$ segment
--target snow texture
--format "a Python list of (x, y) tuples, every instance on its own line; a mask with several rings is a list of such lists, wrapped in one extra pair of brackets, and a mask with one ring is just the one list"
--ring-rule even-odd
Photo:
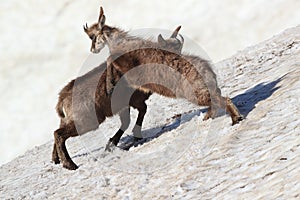
[[(53, 141), (34, 148), (10, 162), (0, 167), (0, 199), (96, 199), (283, 199), (300, 199), (300, 193), (300, 101), (300, 26), (287, 30), (260, 44), (246, 48), (230, 58), (216, 64), (220, 85), (224, 94), (232, 97), (246, 119), (237, 125), (231, 126), (230, 116), (222, 116), (213, 120), (202, 121), (205, 111), (183, 100), (174, 100), (155, 95), (148, 100), (149, 110), (145, 118), (144, 134), (160, 135), (126, 152), (117, 147), (111, 154), (103, 151), (108, 138), (113, 135), (119, 126), (117, 117), (111, 118), (100, 125), (99, 129), (79, 137), (69, 139), (67, 145), (73, 160), (79, 165), (79, 169), (75, 171), (70, 171), (50, 162)], [(123, 141), (132, 134), (128, 130), (123, 137)], [(177, 114), (182, 114), (181, 117), (171, 118)], [(132, 114), (136, 117), (136, 110)]]
[[(54, 109), (59, 91), (68, 81), (77, 76), (79, 70), (89, 54), (90, 41), (83, 31), (82, 26), (86, 22), (90, 25), (98, 18), (99, 4), (103, 5), (107, 18), (107, 23), (128, 30), (134, 30), (144, 28), (155, 28), (172, 30), (179, 25), (182, 25), (181, 33), (190, 38), (204, 49), (212, 60), (216, 62), (229, 57), (239, 50), (262, 41), (287, 28), (296, 26), (300, 24), (300, 0), (294, 0), (216, 0), (212, 1), (202, 0), (174, 0), (170, 1), (154, 0), (128, 0), (124, 1), (116, 0), (55, 0), (47, 1), (27, 0), (23, 1), (17, 0), (0, 0), (0, 23), (1, 27), (0, 36), (0, 91), (1, 95), (0, 100), (1, 107), (0, 112), (0, 164), (3, 164), (24, 153), (35, 146), (43, 144), (50, 139), (59, 122)], [(189, 43), (185, 43), (184, 50), (190, 51)], [(232, 86), (226, 83), (226, 87)], [(248, 89), (247, 84), (243, 88)]]

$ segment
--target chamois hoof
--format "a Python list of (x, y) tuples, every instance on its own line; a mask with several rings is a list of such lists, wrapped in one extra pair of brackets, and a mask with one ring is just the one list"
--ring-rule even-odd
[(134, 135), (133, 142), (138, 142), (142, 140), (144, 138), (139, 137), (135, 137)]
[(55, 164), (60, 164), (60, 161), (58, 157), (56, 158), (52, 158), (52, 160), (54, 163)]
[(52, 155), (52, 162), (56, 163), (54, 164), (59, 164), (60, 162), (58, 155), (55, 150)]
[(207, 121), (208, 119), (212, 118), (211, 114), (209, 113), (208, 113), (204, 116), (203, 121)]
[(110, 139), (107, 144), (105, 148), (105, 151), (110, 152), (112, 152), (116, 146), (112, 141), (112, 139)]
[(63, 167), (69, 170), (74, 170), (78, 169), (78, 167), (75, 163), (71, 162), (67, 162), (69, 163), (65, 163), (64, 162)]
[(232, 126), (236, 124), (237, 124), (245, 118), (243, 117), (245, 116), (241, 115), (239, 116), (238, 116), (233, 119)]
[(212, 119), (214, 119), (216, 117), (216, 113), (217, 112), (213, 111), (210, 107), (207, 112), (206, 113), (206, 114), (203, 119), (203, 121), (205, 121), (211, 118)]

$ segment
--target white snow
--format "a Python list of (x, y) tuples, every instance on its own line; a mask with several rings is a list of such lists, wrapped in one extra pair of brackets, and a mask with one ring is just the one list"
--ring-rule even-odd
[[(79, 165), (79, 169), (75, 171), (70, 171), (50, 162), (53, 142), (50, 141), (29, 151), (10, 162), (0, 167), (0, 199), (13, 199), (110, 199), (300, 199), (300, 171), (299, 167), (300, 157), (300, 26), (287, 30), (276, 36), (258, 45), (249, 47), (229, 58), (216, 64), (219, 80), (223, 93), (233, 98), (246, 119), (237, 125), (231, 126), (230, 116), (222, 116), (213, 120), (203, 121), (203, 110), (183, 100), (174, 100), (154, 95), (148, 101), (149, 109), (146, 115), (143, 133), (160, 131), (168, 125), (165, 131), (158, 137), (128, 151), (123, 151), (117, 148), (111, 154), (103, 151), (108, 138), (117, 130), (119, 121), (117, 117), (113, 117), (102, 123), (97, 130), (76, 138), (69, 139), (67, 145), (73, 160)], [(182, 112), (181, 122), (178, 126), (171, 116)], [(132, 111), (133, 120), (136, 116), (136, 111)], [(132, 132), (127, 131), (123, 139)], [(191, 113), (183, 114), (191, 110)]]
[[(0, 164), (7, 162), (16, 156), (37, 145), (43, 144), (52, 137), (52, 133), (58, 125), (58, 119), (54, 109), (57, 99), (57, 93), (66, 83), (77, 75), (80, 68), (89, 54), (90, 42), (81, 27), (85, 22), (92, 23), (98, 18), (99, 1), (69, 0), (38, 1), (34, 0), (19, 1), (15, 0), (0, 1), (0, 23), (1, 27), (0, 48), (0, 91), (2, 95), (0, 99), (1, 108), (0, 113)], [(129, 30), (145, 28), (156, 28), (173, 30), (177, 25), (182, 25), (181, 33), (189, 37), (203, 47), (214, 62), (228, 57), (240, 49), (268, 38), (286, 28), (300, 24), (300, 2), (296, 0), (245, 0), (241, 1), (223, 0), (208, 1), (200, 0), (189, 0), (185, 1), (179, 0), (168, 1), (150, 0), (146, 1), (130, 0), (125, 1), (113, 0), (105, 0), (100, 2), (104, 7), (108, 23)], [(188, 45), (184, 48), (189, 51)], [(247, 89), (246, 85), (242, 88)]]

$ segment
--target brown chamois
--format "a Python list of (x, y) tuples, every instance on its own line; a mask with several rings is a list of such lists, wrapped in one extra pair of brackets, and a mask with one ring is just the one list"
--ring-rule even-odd
[[(144, 65), (143, 69), (139, 68), (139, 73), (131, 73), (127, 78), (128, 83), (132, 86), (142, 90), (154, 92), (164, 96), (176, 98), (184, 98), (201, 106), (210, 106), (204, 120), (214, 116), (216, 109), (223, 108), (230, 114), (233, 126), (244, 118), (232, 102), (230, 98), (221, 97), (221, 91), (217, 84), (216, 75), (213, 71), (209, 62), (197, 56), (179, 54), (170, 51), (146, 44), (140, 48), (136, 48), (135, 43), (137, 39), (131, 36), (115, 27), (111, 27), (105, 24), (105, 15), (101, 6), (98, 23), (93, 25), (87, 32), (93, 38), (91, 50), (94, 53), (98, 53), (107, 45), (111, 54), (107, 60), (108, 64), (107, 75), (107, 92), (110, 93), (120, 77), (114, 77), (113, 73), (114, 69), (124, 74), (136, 67)], [(172, 70), (180, 74), (180, 77), (168, 76)], [(153, 82), (154, 78), (157, 82)], [(162, 81), (158, 84), (154, 84)]]
[[(141, 127), (147, 108), (145, 102), (151, 94), (151, 92), (144, 92), (125, 85), (121, 88), (123, 92), (118, 96), (114, 102), (113, 111), (112, 109), (110, 96), (107, 95), (106, 90), (107, 65), (105, 61), (99, 66), (84, 75), (73, 80), (69, 83), (61, 90), (56, 108), (58, 114), (60, 118), (60, 128), (54, 132), (54, 144), (52, 156), (53, 162), (57, 164), (61, 161), (64, 167), (68, 169), (74, 170), (78, 168), (76, 164), (72, 160), (69, 155), (66, 148), (65, 141), (70, 137), (74, 137), (87, 132), (98, 128), (99, 124), (103, 122), (106, 118), (118, 113), (121, 121), (121, 126), (114, 136), (114, 137), (109, 140), (110, 143), (117, 145), (122, 135), (129, 125), (130, 121), (130, 113), (129, 106), (138, 109), (138, 117), (133, 132), (135, 137), (140, 137)], [(167, 48), (178, 48), (173, 51), (180, 51), (183, 44), (178, 40), (169, 39), (162, 42), (159, 35), (157, 45), (165, 46)], [(172, 36), (176, 37), (180, 28), (179, 26), (173, 33)], [(124, 97), (130, 99), (129, 102), (123, 101)], [(115, 77), (119, 74), (116, 72)], [(97, 118), (96, 121), (93, 117)]]
[[(54, 144), (52, 156), (52, 160), (57, 164), (61, 161), (64, 167), (68, 169), (74, 170), (78, 168), (76, 164), (71, 159), (66, 149), (65, 142), (69, 137), (74, 137), (87, 132), (98, 128), (99, 124), (103, 122), (106, 117), (114, 116), (111, 107), (111, 100), (106, 91), (106, 63), (102, 63), (101, 65), (84, 75), (73, 80), (62, 89), (59, 95), (58, 103), (56, 108), (60, 118), (60, 128), (54, 132)], [(136, 90), (129, 103), (130, 106), (138, 109), (139, 114), (136, 123), (141, 126), (147, 108), (145, 102), (147, 100), (151, 93), (146, 93)], [(128, 128), (130, 122), (129, 109), (128, 103), (120, 101), (118, 105), (113, 108), (118, 109), (121, 122), (121, 128), (117, 131), (115, 139), (122, 133)], [(128, 91), (128, 87), (124, 86), (124, 91)], [(97, 120), (92, 118), (96, 115)], [(122, 96), (127, 94), (120, 94)]]

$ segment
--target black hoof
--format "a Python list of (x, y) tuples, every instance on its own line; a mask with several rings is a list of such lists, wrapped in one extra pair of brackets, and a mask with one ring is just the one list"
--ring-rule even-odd
[(239, 116), (233, 120), (232, 126), (233, 125), (237, 124), (245, 118), (243, 117), (245, 116), (241, 115)]
[(60, 164), (60, 161), (58, 155), (56, 158), (56, 156), (52, 158), (52, 162), (54, 162), (56, 164)]
[(112, 141), (112, 139), (110, 139), (107, 144), (105, 148), (105, 151), (110, 152), (112, 152), (116, 146)]
[(78, 167), (75, 163), (69, 162), (71, 163), (67, 162), (69, 163), (65, 163), (64, 162), (63, 167), (69, 170), (74, 170), (78, 169)]
[(134, 139), (134, 142), (137, 142), (143, 139), (144, 138), (138, 137), (134, 137), (133, 141)]
[(53, 160), (54, 164), (60, 164), (60, 161), (58, 160)]

